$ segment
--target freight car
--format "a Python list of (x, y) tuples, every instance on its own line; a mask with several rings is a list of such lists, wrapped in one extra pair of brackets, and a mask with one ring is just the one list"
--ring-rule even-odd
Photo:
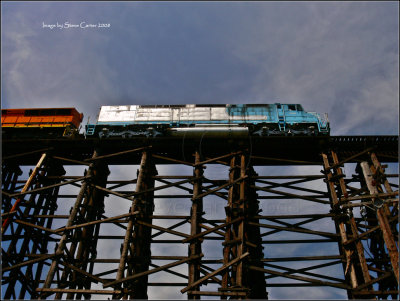
[(36, 108), (34, 109), (2, 109), (1, 114), (2, 134), (3, 138), (51, 138), (75, 136), (79, 132), (79, 127), (83, 119), (83, 114), (79, 113), (75, 108)]
[(275, 135), (329, 135), (330, 130), (327, 116), (322, 116), (317, 113), (304, 111), (300, 104), (283, 104), (277, 103), (273, 104), (215, 104), (209, 105), (199, 104), (177, 105), (137, 105), (115, 106), (102, 106), (96, 124), (86, 124), (86, 137), (122, 137), (127, 138), (131, 137), (144, 136), (150, 137), (163, 136), (202, 137), (206, 135), (210, 137), (246, 137), (250, 135), (266, 136)]

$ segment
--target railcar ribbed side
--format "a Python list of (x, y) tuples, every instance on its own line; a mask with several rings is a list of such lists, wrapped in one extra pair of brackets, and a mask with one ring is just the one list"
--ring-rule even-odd
[(77, 133), (83, 118), (83, 114), (78, 112), (75, 108), (26, 108), (22, 109), (1, 109), (1, 115), (2, 134), (4, 138), (13, 137), (30, 138), (53, 138), (66, 136), (70, 136)]

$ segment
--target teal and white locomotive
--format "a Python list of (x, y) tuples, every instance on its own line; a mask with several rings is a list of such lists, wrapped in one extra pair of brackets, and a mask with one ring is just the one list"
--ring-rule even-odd
[(122, 137), (127, 138), (141, 136), (153, 137), (162, 136), (202, 137), (207, 132), (207, 136), (224, 137), (265, 136), (280, 135), (284, 136), (291, 135), (329, 135), (330, 130), (327, 115), (323, 116), (317, 113), (304, 111), (300, 104), (287, 104), (276, 103), (272, 104), (212, 104), (208, 105), (202, 104), (172, 105), (134, 105), (112, 106), (102, 106), (96, 124), (86, 124), (86, 136), (105, 137)]

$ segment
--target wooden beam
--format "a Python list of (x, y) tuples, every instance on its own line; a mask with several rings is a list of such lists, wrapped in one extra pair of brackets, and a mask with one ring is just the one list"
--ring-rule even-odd
[(8, 271), (28, 265), (32, 264), (45, 260), (52, 258), (56, 255), (54, 254), (50, 254), (46, 255), (42, 255), (38, 258), (26, 261), (12, 266), (7, 267), (3, 267), (2, 270), (3, 273)]
[(119, 294), (123, 291), (119, 290), (104, 290), (76, 289), (72, 289), (52, 288), (37, 288), (36, 291), (38, 292), (57, 293), (73, 293), (92, 294), (111, 294)]
[(202, 283), (206, 280), (218, 274), (230, 266), (242, 260), (250, 254), (251, 253), (247, 252), (246, 253), (234, 259), (220, 268), (209, 274), (205, 276), (188, 286), (181, 290), (182, 293), (184, 293), (194, 287)]
[(170, 229), (159, 226), (152, 224), (151, 224), (141, 221), (137, 220), (136, 223), (139, 224), (155, 229), (165, 232), (175, 235), (185, 237), (189, 237), (191, 236), (187, 234), (182, 232), (171, 230)]
[(111, 154), (100, 156), (93, 158), (86, 159), (83, 161), (92, 162), (98, 160), (100, 160), (112, 157), (123, 155), (130, 153), (137, 152), (150, 148), (152, 147), (150, 146), (146, 147), (142, 147), (126, 151), (119, 152)]
[(192, 200), (194, 200), (202, 198), (217, 191), (235, 184), (236, 183), (240, 181), (242, 181), (247, 178), (247, 174), (246, 176), (241, 177), (233, 181), (234, 182), (229, 182), (222, 185), (214, 189), (208, 191), (197, 196), (192, 198)]
[(325, 286), (329, 286), (334, 287), (345, 289), (349, 289), (348, 285), (341, 283), (339, 283), (324, 281), (307, 277), (299, 276), (292, 275), (272, 270), (258, 267), (254, 266), (249, 266), (248, 268), (252, 270), (259, 271), (270, 274), (280, 276), (286, 278), (313, 283), (318, 284)]
[(194, 239), (196, 239), (210, 233), (214, 232), (231, 224), (242, 220), (244, 219), (244, 217), (240, 217), (228, 222), (221, 225), (210, 229), (202, 232), (193, 236), (191, 236), (181, 241), (184, 243), (188, 242)]
[(96, 224), (105, 222), (112, 221), (125, 217), (128, 217), (136, 215), (140, 212), (138, 211), (134, 212), (132, 212), (125, 214), (117, 216), (104, 219), (90, 222), (77, 225), (70, 226), (68, 227), (64, 227), (53, 231), (56, 233), (67, 231), (78, 228), (87, 227)]
[(239, 152), (230, 153), (219, 157), (213, 158), (200, 162), (198, 162), (193, 165), (194, 167), (202, 165), (225, 158), (231, 157), (242, 153), (242, 151), (237, 151)]
[(186, 258), (166, 265), (161, 266), (157, 268), (143, 272), (129, 276), (119, 280), (117, 280), (103, 284), (103, 288), (113, 286), (117, 284), (126, 282), (140, 277), (158, 272), (168, 268), (176, 266), (195, 259), (200, 258), (204, 256), (203, 254), (199, 254), (201, 255), (197, 255)]

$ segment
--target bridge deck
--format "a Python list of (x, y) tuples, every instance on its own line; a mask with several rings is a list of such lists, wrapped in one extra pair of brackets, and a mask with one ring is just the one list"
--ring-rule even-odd
[[(216, 157), (240, 149), (248, 149), (251, 154), (254, 165), (321, 165), (321, 152), (327, 149), (335, 149), (341, 158), (348, 158), (368, 148), (373, 148), (376, 154), (385, 162), (398, 162), (398, 136), (341, 136), (317, 137), (291, 136), (293, 137), (252, 137), (248, 139), (212, 139), (206, 138), (202, 139), (162, 138), (142, 138), (124, 139), (120, 138), (98, 139), (91, 138), (87, 139), (82, 138), (68, 139), (24, 139), (2, 140), (2, 156), (4, 160), (14, 156), (20, 165), (32, 165), (36, 164), (41, 151), (47, 149), (53, 149), (56, 154), (63, 157), (81, 161), (90, 158), (95, 148), (100, 148), (103, 154), (110, 154), (147, 146), (151, 146), (153, 152), (173, 159), (192, 162), (195, 149), (199, 149), (203, 157)], [(140, 163), (140, 154), (136, 153), (122, 156), (110, 157), (106, 162), (111, 165), (136, 164)], [(155, 164), (172, 163), (161, 159)], [(347, 162), (358, 162), (351, 160)]]

